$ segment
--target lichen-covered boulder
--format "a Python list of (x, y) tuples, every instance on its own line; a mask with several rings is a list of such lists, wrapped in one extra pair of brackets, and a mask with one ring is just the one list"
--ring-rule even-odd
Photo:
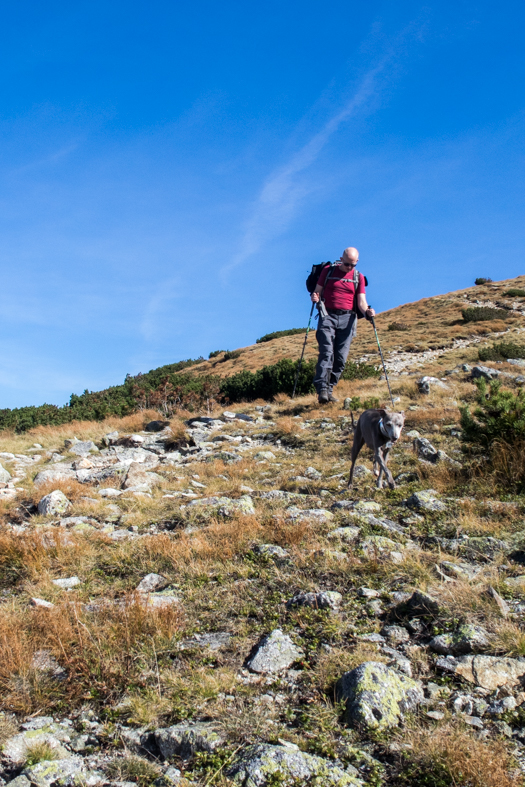
[(286, 635), (279, 629), (275, 629), (270, 635), (266, 636), (259, 642), (247, 663), (248, 668), (254, 672), (259, 673), (276, 673), (286, 669), (295, 661), (304, 656), (303, 651), (296, 646), (288, 635)]
[(0, 483), (7, 483), (11, 479), (11, 475), (0, 463)]
[(70, 742), (74, 734), (74, 729), (63, 724), (55, 723), (51, 717), (38, 717), (23, 725), (23, 731), (5, 740), (2, 749), (2, 757), (11, 765), (22, 765), (26, 760), (30, 749), (36, 745), (47, 744), (52, 750), (56, 758), (67, 757), (68, 753), (61, 744)]
[(406, 505), (417, 510), (435, 511), (437, 512), (446, 510), (446, 505), (437, 498), (437, 491), (430, 489), (416, 492), (406, 501)]
[(407, 711), (414, 709), (424, 698), (421, 684), (383, 663), (369, 661), (342, 676), (336, 686), (336, 695), (339, 700), (346, 700), (346, 710), (345, 719), (349, 724), (381, 729), (395, 726)]
[(64, 513), (70, 508), (70, 503), (68, 499), (61, 490), (56, 490), (43, 497), (39, 502), (37, 508), (40, 515), (59, 515)]
[(167, 587), (170, 583), (164, 576), (154, 573), (150, 573), (145, 576), (138, 585), (136, 589), (138, 593), (149, 593), (162, 590)]
[(357, 771), (351, 767), (345, 770), (326, 759), (303, 752), (294, 747), (263, 744), (252, 745), (240, 753), (226, 771), (226, 775), (236, 784), (242, 787), (264, 787), (269, 784), (279, 784), (283, 787), (294, 787), (299, 784), (317, 785), (321, 787), (360, 787), (363, 783), (357, 776)]
[(192, 724), (182, 723), (166, 728), (155, 730), (155, 740), (164, 758), (170, 759), (176, 756), (184, 760), (190, 759), (197, 752), (212, 752), (222, 744), (223, 740), (212, 725), (208, 723), (198, 723)]
[(463, 624), (457, 628), (454, 632), (447, 633), (434, 637), (429, 644), (431, 649), (440, 654), (445, 655), (462, 655), (481, 651), (489, 647), (490, 643), (488, 634), (482, 627), (470, 624)]
[(25, 769), (22, 773), (34, 787), (70, 787), (70, 785), (81, 784), (91, 787), (105, 781), (102, 772), (88, 770), (82, 757), (73, 755), (62, 759), (42, 761)]
[(219, 508), (219, 515), (229, 517), (235, 514), (248, 515), (255, 515), (255, 510), (252, 497), (246, 494), (235, 500), (229, 500), (228, 503)]

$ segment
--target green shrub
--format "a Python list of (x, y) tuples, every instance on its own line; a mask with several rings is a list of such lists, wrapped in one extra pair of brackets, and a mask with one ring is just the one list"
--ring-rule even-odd
[(256, 340), (256, 343), (262, 343), (286, 336), (298, 334), (306, 332), (306, 328), (296, 328), (292, 329), (277, 331), (267, 334)]
[(371, 365), (363, 363), (347, 362), (344, 370), (341, 376), (341, 379), (348, 380), (359, 380), (379, 377), (381, 373), (379, 369)]
[[(246, 370), (226, 378), (221, 385), (220, 394), (231, 402), (248, 401), (260, 398), (269, 400), (279, 393), (292, 394), (298, 365), (299, 362), (288, 359), (282, 359), (276, 364), (266, 366), (254, 372)], [(300, 395), (311, 393), (313, 389), (313, 377), (315, 369), (315, 361), (311, 360), (303, 363), (299, 377), (296, 393)]]
[(486, 321), (498, 319), (505, 319), (509, 316), (509, 312), (507, 310), (503, 309), (488, 307), (470, 307), (462, 310), (462, 315), (465, 322), (471, 322)]
[(467, 406), (461, 408), (461, 418), (462, 438), (467, 442), (484, 447), (490, 447), (496, 439), (510, 445), (522, 442), (525, 437), (525, 389), (520, 389), (515, 393), (507, 389), (502, 389), (500, 381), (491, 381), (489, 387), (486, 380), (482, 379), (477, 381), (478, 392), (477, 399), (477, 405), (472, 414)]
[(525, 346), (518, 345), (512, 342), (502, 342), (493, 344), (492, 347), (481, 348), (478, 352), (478, 357), (480, 361), (515, 359), (525, 358)]
[(210, 352), (209, 357), (209, 359), (211, 359), (215, 357), (224, 352), (228, 352), (224, 350), (217, 350), (215, 351)]
[(225, 351), (225, 353), (221, 361), (222, 362), (235, 359), (241, 356), (242, 352), (242, 350), (238, 349), (239, 350), (229, 351)]
[(491, 283), (493, 281), (491, 278), (485, 277), (479, 277), (475, 279), (475, 285), (483, 285), (487, 283)]
[(512, 288), (504, 292), (504, 295), (510, 297), (525, 297), (525, 290), (517, 288)]

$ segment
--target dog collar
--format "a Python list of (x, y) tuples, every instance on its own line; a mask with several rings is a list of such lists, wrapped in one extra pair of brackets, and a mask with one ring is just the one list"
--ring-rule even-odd
[(383, 423), (383, 419), (381, 418), (379, 422), (380, 431), (381, 431), (384, 436), (390, 439), (390, 437), (385, 428)]

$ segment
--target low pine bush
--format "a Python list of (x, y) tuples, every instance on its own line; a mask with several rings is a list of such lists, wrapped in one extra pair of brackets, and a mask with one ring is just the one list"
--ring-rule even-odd
[(525, 290), (517, 288), (512, 288), (504, 292), (504, 295), (510, 297), (525, 297)]
[(479, 277), (475, 279), (475, 285), (483, 285), (488, 283), (492, 283), (492, 279), (488, 277)]
[(483, 348), (478, 351), (478, 358), (482, 361), (496, 360), (517, 359), (525, 358), (525, 346), (518, 345), (512, 342), (503, 342), (493, 344), (492, 346)]
[(508, 310), (489, 307), (470, 307), (462, 310), (462, 316), (465, 323), (472, 322), (487, 321), (499, 319), (506, 319), (509, 315)]
[(295, 329), (290, 329), (272, 332), (265, 335), (257, 339), (255, 343), (262, 343), (270, 341), (274, 339), (283, 337), (285, 336), (294, 335), (306, 332), (306, 328), (293, 328)]
[(461, 424), (463, 439), (472, 444), (484, 447), (490, 447), (494, 441), (499, 440), (511, 445), (525, 440), (525, 389), (520, 389), (515, 393), (507, 389), (502, 389), (500, 381), (494, 380), (488, 386), (486, 381), (482, 379), (477, 382), (478, 390), (477, 405), (472, 414), (467, 406), (461, 409)]
[(225, 362), (226, 361), (235, 359), (241, 356), (242, 352), (242, 350), (238, 349), (239, 350), (229, 351), (225, 351), (223, 358), (222, 357), (221, 362)]
[(217, 350), (209, 353), (209, 359), (216, 357), (222, 353), (228, 351), (222, 350)]
[[(248, 401), (260, 398), (267, 400), (271, 399), (278, 393), (292, 394), (298, 365), (298, 361), (293, 361), (289, 359), (282, 359), (276, 364), (266, 366), (254, 372), (246, 370), (226, 378), (221, 384), (220, 394), (231, 402)], [(311, 360), (303, 363), (299, 377), (296, 393), (300, 395), (311, 393), (313, 389), (313, 377), (315, 369), (315, 361)]]

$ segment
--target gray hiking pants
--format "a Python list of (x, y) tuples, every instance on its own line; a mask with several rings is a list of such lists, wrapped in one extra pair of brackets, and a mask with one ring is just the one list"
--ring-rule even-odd
[(340, 315), (329, 313), (323, 320), (320, 316), (316, 336), (319, 347), (319, 355), (314, 378), (314, 385), (318, 393), (324, 389), (331, 389), (338, 381), (344, 369), (352, 340), (356, 332), (356, 315), (352, 312)]

